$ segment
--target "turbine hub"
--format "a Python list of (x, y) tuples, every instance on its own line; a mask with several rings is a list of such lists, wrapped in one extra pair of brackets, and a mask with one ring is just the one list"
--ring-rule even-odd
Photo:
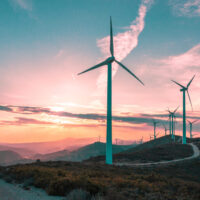
[(188, 88), (183, 88), (179, 90), (182, 92), (188, 90), (186, 89)]
[(115, 58), (116, 57), (112, 56), (108, 58), (107, 61), (107, 62), (111, 63), (116, 60), (115, 59)]

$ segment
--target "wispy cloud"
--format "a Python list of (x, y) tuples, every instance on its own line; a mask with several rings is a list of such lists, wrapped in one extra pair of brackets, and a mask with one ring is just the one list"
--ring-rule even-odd
[[(148, 10), (154, 1), (152, 0), (142, 0), (142, 2), (139, 8), (138, 15), (138, 17), (133, 21), (129, 27), (127, 27), (128, 30), (122, 33), (118, 33), (118, 34), (114, 36), (114, 45), (115, 57), (120, 61), (127, 57), (127, 56), (138, 44), (138, 38), (140, 34), (143, 30), (144, 28), (145, 22), (144, 22), (146, 14)], [(96, 96), (100, 95), (100, 96), (104, 93), (106, 86), (106, 81), (107, 73), (106, 68), (102, 68), (102, 70), (97, 80), (97, 86), (98, 90), (95, 93)], [(110, 36), (108, 36), (98, 40), (97, 43), (98, 46), (101, 50), (105, 58), (110, 56), (109, 48), (109, 44)], [(114, 77), (118, 69), (118, 65), (117, 64), (113, 64), (113, 77)]]
[[(63, 112), (65, 111), (60, 112), (56, 112), (51, 110), (50, 108), (21, 106), (15, 106), (11, 105), (9, 106), (0, 106), (0, 111), (4, 111), (13, 113), (26, 115), (30, 116), (31, 115), (42, 114), (46, 114), (50, 116), (62, 117), (78, 119), (87, 120), (92, 120), (91, 122), (87, 121), (83, 121), (86, 123), (75, 124), (67, 123), (59, 123), (59, 120), (55, 121), (55, 120), (51, 121), (47, 120), (39, 120), (30, 118), (22, 117), (15, 117), (15, 120), (11, 121), (6, 121), (4, 120), (0, 121), (0, 125), (2, 126), (15, 125), (13, 126), (32, 125), (57, 125), (65, 127), (94, 127), (105, 126), (106, 116), (101, 114), (93, 113), (79, 113)], [(130, 128), (136, 130), (149, 130), (150, 127), (153, 127), (153, 120), (155, 120), (159, 123), (158, 127), (162, 128), (162, 124), (168, 124), (168, 113), (148, 114), (138, 114), (134, 117), (130, 112), (128, 116), (113, 115), (113, 127)], [(176, 123), (176, 130), (182, 130), (182, 124), (181, 120), (182, 116), (179, 112), (176, 115), (177, 120)], [(188, 119), (200, 119), (199, 114), (193, 116), (192, 114), (187, 116)], [(200, 122), (197, 122), (195, 126), (194, 131), (199, 132)]]
[(189, 17), (200, 16), (200, 0), (170, 0), (170, 5), (174, 6), (173, 7), (174, 13), (180, 16), (187, 16)]
[(38, 120), (29, 118), (16, 117), (14, 121), (4, 121), (6, 120), (0, 121), (0, 125), (13, 125), (17, 126), (26, 125), (30, 125), (34, 124), (41, 125), (49, 125), (54, 124), (54, 123), (43, 121)]
[(0, 106), (0, 111), (3, 111), (12, 112), (12, 109), (10, 107), (6, 106)]
[(12, 3), (11, 4), (20, 8), (27, 11), (32, 11), (32, 0), (8, 0)]
[(175, 70), (181, 69), (182, 71), (183, 69), (198, 70), (199, 72), (200, 62), (200, 44), (198, 44), (184, 53), (179, 55), (171, 56), (170, 56), (167, 58), (163, 59), (159, 61), (161, 64), (166, 65), (171, 68)]

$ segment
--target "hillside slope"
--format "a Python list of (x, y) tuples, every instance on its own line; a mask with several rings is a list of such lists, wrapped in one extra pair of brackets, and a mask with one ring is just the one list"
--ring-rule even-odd
[(8, 164), (16, 162), (23, 159), (18, 153), (11, 151), (0, 151), (0, 164)]
[[(93, 157), (101, 155), (105, 155), (106, 151), (106, 143), (96, 142), (90, 145), (85, 146), (77, 150), (70, 153), (70, 155), (58, 157), (56, 160), (69, 161), (81, 161), (87, 159), (91, 157)], [(133, 147), (133, 145), (113, 145), (113, 153), (118, 153)]]
[[(34, 160), (39, 159), (43, 161), (49, 161), (47, 160), (58, 161), (80, 161), (93, 157), (101, 155), (105, 155), (106, 149), (106, 143), (96, 142), (95, 143), (82, 147), (77, 150), (70, 152), (66, 150), (56, 152), (49, 154), (42, 154), (44, 155), (38, 154), (33, 157)], [(133, 147), (133, 146), (137, 146), (135, 144), (133, 145), (113, 145), (113, 153), (118, 153)]]

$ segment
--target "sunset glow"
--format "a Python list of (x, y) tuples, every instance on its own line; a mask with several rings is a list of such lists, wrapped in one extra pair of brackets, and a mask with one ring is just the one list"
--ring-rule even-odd
[[(81, 76), (77, 76), (78, 73), (96, 64), (107, 57), (109, 48), (109, 16), (113, 16), (114, 40), (116, 58), (123, 62), (130, 69), (145, 83), (145, 87), (141, 86), (136, 80), (116, 65), (113, 65), (113, 142), (116, 138), (132, 141), (141, 139), (148, 140), (153, 133), (153, 119), (157, 119), (159, 123), (157, 130), (160, 136), (164, 135), (163, 122), (168, 126), (168, 117), (167, 108), (173, 110), (180, 105), (176, 119), (176, 134), (182, 135), (182, 95), (179, 88), (171, 82), (172, 78), (185, 86), (194, 74), (197, 74), (189, 89), (194, 109), (193, 112), (187, 97), (186, 102), (187, 117), (191, 119), (200, 119), (200, 36), (200, 3), (190, 4), (192, 0), (183, 0), (184, 4), (179, 4), (178, 0), (157, 1), (151, 0), (144, 0), (110, 1), (102, 0), (97, 2), (92, 0), (82, 1), (49, 0), (48, 5), (45, 1), (13, 0), (0, 1), (1, 15), (0, 41), (1, 39), (0, 56), (0, 143), (14, 143), (52, 141), (61, 140), (67, 138), (92, 138), (95, 142), (100, 135), (105, 142), (106, 134), (106, 95), (107, 67), (97, 69)], [(193, 126), (193, 133), (200, 133), (200, 121)], [(189, 137), (189, 125), (186, 133)]]

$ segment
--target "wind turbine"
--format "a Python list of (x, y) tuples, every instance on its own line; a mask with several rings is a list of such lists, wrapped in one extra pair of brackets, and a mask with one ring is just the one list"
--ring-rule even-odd
[(156, 125), (160, 122), (158, 122), (154, 120), (153, 119), (154, 131), (154, 139), (156, 139)]
[(172, 127), (171, 120), (171, 112), (170, 114), (169, 109), (167, 110), (169, 113), (169, 120), (168, 118), (169, 122), (169, 131), (170, 137), (172, 134), (172, 130), (171, 125)]
[(157, 137), (160, 133), (159, 132), (155, 135), (155, 137), (156, 135), (155, 140)]
[(143, 144), (143, 135), (142, 138), (140, 140), (140, 144)]
[(192, 131), (193, 125), (194, 123), (198, 121), (198, 120), (191, 121), (187, 120), (189, 124), (190, 128), (190, 137), (192, 140), (193, 136)]
[(150, 140), (150, 142), (152, 138), (151, 134), (149, 134)]
[(167, 130), (170, 130), (168, 129), (167, 128), (164, 123), (161, 124), (163, 125), (165, 132), (165, 137), (167, 134)]
[(117, 146), (118, 139), (116, 137), (115, 142), (116, 140), (116, 144)]
[[(189, 87), (195, 76), (196, 75), (194, 75), (187, 85), (186, 87), (173, 80), (170, 80), (179, 86), (181, 87), (180, 91), (183, 92), (183, 133), (182, 144), (186, 144), (187, 143), (186, 138), (186, 102), (185, 93), (186, 91), (192, 108), (192, 104), (190, 96), (188, 91)], [(193, 108), (192, 109), (193, 111)]]
[(125, 70), (129, 73), (135, 78), (142, 84), (144, 85), (144, 83), (133, 73), (125, 66), (120, 62), (115, 59), (114, 54), (113, 34), (112, 25), (112, 20), (110, 16), (110, 50), (111, 56), (102, 62), (78, 74), (79, 75), (80, 75), (87, 72), (105, 65), (107, 65), (107, 70), (108, 68), (107, 75), (107, 126), (106, 145), (106, 164), (112, 164), (112, 63), (115, 62), (119, 65)]
[(179, 107), (179, 105), (173, 112), (168, 109), (168, 110), (170, 117), (171, 122), (171, 126), (170, 131), (171, 129), (171, 135), (172, 139), (174, 139), (175, 127), (174, 122), (175, 114)]
[(98, 142), (100, 142), (101, 138), (100, 134), (98, 137)]

